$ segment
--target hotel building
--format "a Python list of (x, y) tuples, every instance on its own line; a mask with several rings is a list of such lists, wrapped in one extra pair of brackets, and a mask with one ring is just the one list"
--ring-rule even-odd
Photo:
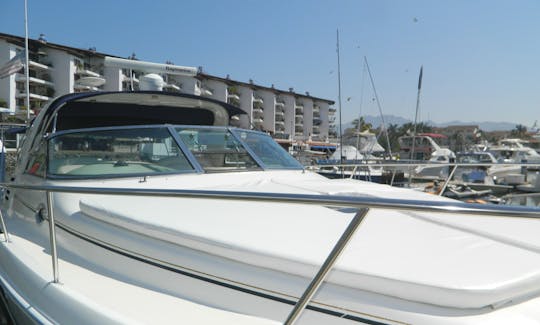
[[(158, 65), (167, 68), (159, 75), (163, 82), (163, 91), (176, 92), (198, 95), (230, 103), (241, 108), (247, 113), (232, 121), (239, 127), (264, 131), (269, 133), (281, 143), (331, 141), (336, 135), (334, 101), (315, 97), (307, 93), (303, 94), (295, 93), (293, 89), (284, 90), (258, 85), (251, 81), (243, 82), (211, 75), (203, 72), (201, 67), (191, 76), (167, 73), (177, 68), (171, 63), (161, 64), (148, 62), (148, 65)], [(97, 91), (116, 91), (137, 90), (148, 72), (136, 69), (107, 65), (106, 58), (120, 58), (116, 56), (97, 52), (93, 49), (84, 50), (50, 43), (42, 37), (37, 40), (29, 40), (29, 73), (30, 107), (32, 115), (53, 98), (67, 93)], [(26, 116), (26, 79), (24, 67), (15, 73), (0, 79), (0, 113)], [(24, 50), (24, 38), (0, 33), (0, 68)], [(133, 56), (127, 59), (136, 60)]]

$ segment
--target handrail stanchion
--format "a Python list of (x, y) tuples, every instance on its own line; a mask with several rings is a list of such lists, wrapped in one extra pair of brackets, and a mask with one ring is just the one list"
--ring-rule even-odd
[(392, 175), (390, 183), (390, 186), (393, 186), (396, 173), (396, 171), (395, 167), (392, 171)]
[(47, 203), (47, 210), (48, 214), (50, 243), (52, 261), (53, 275), (53, 282), (58, 284), (59, 280), (58, 259), (56, 242), (55, 225), (53, 210), (53, 206), (52, 193), (51, 191), (46, 191)]
[(370, 208), (361, 208), (354, 217), (348, 226), (315, 276), (293, 309), (284, 323), (286, 325), (291, 325), (295, 323), (311, 299), (325, 279), (327, 275), (361, 223), (368, 212)]
[(354, 167), (350, 177), (350, 179), (354, 179), (354, 175), (356, 174), (358, 167), (358, 165), (354, 165), (356, 166)]
[(0, 225), (2, 229), (3, 235), (4, 233), (4, 238), (6, 243), (9, 242), (8, 232), (7, 230), (1, 209), (0, 210)]
[(454, 164), (453, 166), (452, 164), (452, 169), (447, 178), (440, 191), (438, 195), (441, 196), (443, 196), (443, 194), (445, 191), (451, 179), (453, 178), (454, 174), (458, 167), (458, 164)]

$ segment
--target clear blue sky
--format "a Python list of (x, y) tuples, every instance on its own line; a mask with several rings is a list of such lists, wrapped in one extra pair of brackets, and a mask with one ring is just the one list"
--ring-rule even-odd
[[(425, 66), (420, 109), (420, 120), (430, 119), (436, 122), (460, 121), (501, 121), (531, 125), (540, 115), (540, 1), (454, 0), (450, 1), (326, 0), (251, 1), (247, 0), (211, 1), (207, 0), (165, 1), (109, 0), (77, 1), (58, 0), (52, 1), (28, 0), (30, 38), (38, 38), (42, 32), (50, 42), (86, 49), (93, 46), (100, 52), (126, 57), (134, 52), (139, 59), (156, 62), (173, 61), (176, 65), (202, 66), (207, 73), (224, 77), (227, 73), (234, 79), (246, 82), (252, 78), (257, 84), (285, 89), (292, 87), (298, 92), (308, 91), (315, 96), (335, 100), (338, 109), (336, 30), (340, 30), (343, 113), (344, 124), (359, 115), (363, 93), (362, 114), (378, 115), (369, 79), (363, 79), (363, 56), (368, 59), (384, 114), (391, 114), (414, 119), (419, 67)], [(24, 0), (2, 0), (0, 7), (0, 32), (24, 36)]]

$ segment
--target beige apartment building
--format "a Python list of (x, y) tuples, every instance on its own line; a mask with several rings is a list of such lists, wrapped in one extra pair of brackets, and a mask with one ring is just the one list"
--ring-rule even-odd
[[(123, 91), (140, 89), (143, 81), (148, 81), (149, 71), (160, 80), (163, 91), (176, 92), (199, 95), (230, 103), (241, 108), (247, 113), (234, 121), (240, 127), (268, 132), (281, 142), (325, 142), (336, 136), (334, 101), (313, 96), (308, 93), (302, 94), (294, 92), (293, 88), (283, 90), (255, 84), (253, 81), (243, 82), (211, 75), (203, 72), (201, 68), (186, 68), (167, 63), (163, 64), (136, 60), (134, 57), (123, 59), (117, 56), (98, 52), (93, 49), (86, 50), (50, 43), (42, 38), (37, 40), (29, 39), (29, 72), (30, 108), (33, 115), (54, 97), (69, 93), (95, 91)], [(26, 76), (24, 68), (0, 80), (0, 112), (4, 114), (26, 114)], [(0, 33), (0, 68), (24, 50), (24, 38)], [(115, 59), (128, 64), (107, 64)]]

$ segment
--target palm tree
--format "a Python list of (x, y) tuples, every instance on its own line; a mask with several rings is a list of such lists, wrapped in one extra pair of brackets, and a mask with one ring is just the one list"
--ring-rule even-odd
[(354, 129), (357, 130), (359, 129), (358, 127), (360, 123), (360, 131), (360, 132), (369, 131), (371, 131), (373, 127), (371, 123), (367, 123), (364, 118), (365, 117), (361, 117), (358, 119), (353, 120), (352, 124)]
[(519, 138), (527, 138), (528, 136), (527, 131), (527, 127), (521, 124), (519, 124), (515, 126), (515, 128), (510, 132), (511, 136)]

